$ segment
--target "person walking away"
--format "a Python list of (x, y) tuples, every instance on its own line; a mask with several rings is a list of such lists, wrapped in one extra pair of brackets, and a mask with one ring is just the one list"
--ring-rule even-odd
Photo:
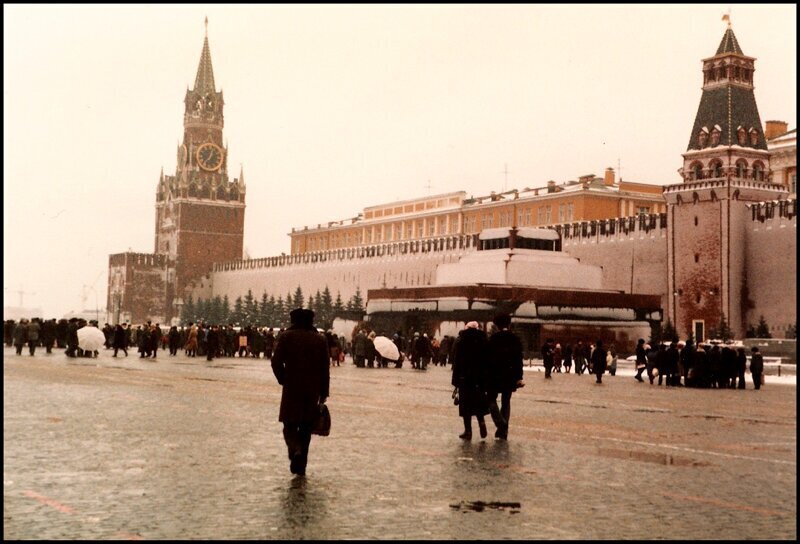
[(418, 338), (414, 346), (414, 356), (417, 362), (417, 369), (426, 370), (432, 356), (432, 348), (427, 333), (423, 333), (421, 337)]
[(43, 347), (45, 347), (47, 355), (52, 353), (52, 349), (55, 343), (56, 325), (55, 319), (50, 319), (43, 322), (41, 326), (41, 338)]
[(376, 335), (374, 331), (371, 331), (367, 337), (366, 343), (365, 356), (366, 363), (369, 368), (374, 368), (375, 364), (376, 351), (374, 344), (374, 339)]
[(763, 357), (756, 345), (751, 348), (752, 355), (751, 356), (750, 371), (752, 375), (755, 390), (760, 390), (762, 382), (762, 377), (764, 368)]
[(694, 353), (695, 349), (693, 341), (690, 339), (684, 343), (679, 341), (679, 349), (683, 343), (682, 349), (680, 349), (680, 375), (683, 379), (683, 385), (687, 384), (689, 371), (693, 368), (694, 360)]
[(602, 376), (606, 369), (606, 363), (607, 353), (602, 344), (601, 339), (596, 342), (595, 348), (592, 354), (592, 370), (596, 377), (596, 384), (602, 384)]
[(13, 344), (14, 340), (15, 321), (11, 319), (4, 321), (4, 341), (6, 346), (10, 348)]
[(70, 318), (68, 323), (66, 336), (65, 340), (66, 344), (66, 348), (65, 355), (68, 357), (76, 357), (78, 346), (77, 330), (78, 330), (77, 318)]
[(197, 350), (198, 344), (198, 330), (194, 323), (190, 321), (189, 325), (189, 330), (186, 343), (184, 347), (186, 351), (187, 356), (192, 357), (196, 357)]
[(180, 334), (176, 326), (173, 325), (170, 329), (168, 333), (168, 341), (170, 356), (177, 356), (177, 351), (180, 345)]
[(363, 368), (365, 365), (365, 361), (367, 349), (367, 338), (364, 330), (359, 330), (354, 339), (353, 340), (353, 352), (355, 365), (359, 368)]
[(636, 365), (637, 374), (635, 375), (635, 379), (639, 382), (644, 382), (642, 377), (642, 373), (646, 370), (647, 366), (647, 360), (645, 347), (645, 339), (640, 338), (637, 343), (636, 350), (635, 348), (636, 361), (635, 365)]
[(41, 328), (39, 324), (39, 318), (33, 318), (28, 326), (27, 338), (28, 342), (30, 356), (34, 356), (35, 350), (39, 343), (39, 337)]
[(703, 344), (698, 344), (694, 356), (694, 360), (692, 370), (694, 371), (691, 380), (693, 387), (704, 388), (709, 388), (711, 385), (711, 378), (708, 358), (708, 354)]
[(551, 379), (551, 373), (554, 362), (553, 357), (553, 339), (547, 339), (541, 350), (543, 360), (543, 364), (545, 371), (545, 379)]
[(156, 323), (151, 329), (150, 334), (150, 348), (152, 353), (152, 357), (154, 360), (157, 356), (157, 352), (161, 338), (162, 334), (161, 333), (160, 324)]
[(573, 356), (575, 363), (575, 372), (578, 376), (583, 374), (586, 362), (585, 361), (584, 347), (583, 342), (579, 340), (576, 345)]
[(488, 344), (486, 333), (480, 329), (476, 321), (467, 322), (465, 329), (459, 332), (454, 349), (451, 384), (458, 388), (459, 408), (459, 415), (463, 418), (464, 432), (458, 437), (464, 440), (471, 440), (472, 436), (471, 417), (476, 417), (479, 427), (480, 435), (482, 439), (488, 436), (484, 416), (489, 413), (489, 409), (485, 392), (487, 388), (488, 370), (487, 360)]
[(567, 344), (564, 349), (564, 361), (565, 373), (570, 373), (572, 365), (573, 349), (571, 344)]
[(207, 361), (212, 361), (218, 354), (220, 337), (218, 328), (216, 324), (210, 327), (207, 334), (206, 338), (207, 352)]
[(329, 357), (326, 343), (323, 337), (318, 334), (313, 324), (314, 311), (298, 308), (290, 312), (291, 326), (278, 338), (271, 364), (273, 372), (278, 382), (282, 387), (282, 394), (278, 420), (283, 423), (283, 436), (287, 447), (291, 472), (298, 475), (304, 475), (306, 470), (312, 428), (319, 415), (320, 405), (324, 404), (329, 395), (330, 376)]
[(747, 359), (744, 347), (739, 347), (737, 351), (736, 360), (737, 373), (738, 381), (738, 389), (746, 389), (745, 380), (745, 376), (747, 363)]
[(265, 358), (270, 359), (271, 361), (275, 343), (275, 336), (272, 328), (270, 327), (267, 332), (265, 336)]
[[(488, 339), (488, 379), (487, 398), (492, 419), (496, 428), (495, 437), (502, 440), (507, 440), (510, 417), (510, 401), (513, 392), (525, 385), (523, 379), (523, 350), (521, 341), (510, 329), (511, 319), (509, 314), (498, 314), (493, 321), (498, 330)], [(498, 409), (497, 400), (498, 393), (501, 398), (501, 404)]]
[(562, 367), (562, 354), (561, 345), (558, 343), (556, 343), (553, 352), (553, 366), (557, 373), (562, 373), (561, 365)]
[(672, 386), (676, 385), (676, 378), (678, 374), (679, 353), (676, 341), (672, 341), (666, 351), (666, 367), (665, 372), (666, 386)]
[(121, 348), (127, 358), (128, 355), (127, 350), (127, 346), (125, 329), (123, 325), (117, 324), (115, 327), (113, 337), (113, 346), (114, 352), (112, 357), (117, 357), (118, 352)]
[(21, 356), (23, 347), (27, 341), (28, 330), (28, 326), (27, 319), (22, 318), (16, 326), (14, 332), (13, 337), (14, 345), (16, 349), (16, 354)]

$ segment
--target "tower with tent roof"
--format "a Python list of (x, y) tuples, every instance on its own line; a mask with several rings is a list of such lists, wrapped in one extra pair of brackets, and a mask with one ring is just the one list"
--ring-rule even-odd
[(700, 102), (679, 173), (683, 179), (682, 183), (665, 187), (664, 194), (668, 207), (668, 310), (665, 317), (670, 320), (681, 337), (703, 338), (720, 323), (723, 316), (740, 339), (744, 334), (746, 314), (749, 306), (745, 232), (749, 217), (748, 203), (780, 199), (788, 196), (785, 187), (771, 183), (770, 158), (754, 94), (755, 59), (743, 53), (728, 19), (728, 26), (714, 55), (702, 60), (703, 84)]

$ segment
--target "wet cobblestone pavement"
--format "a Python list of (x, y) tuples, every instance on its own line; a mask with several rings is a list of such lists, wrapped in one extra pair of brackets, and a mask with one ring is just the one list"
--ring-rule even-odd
[(526, 387), (513, 396), (509, 442), (494, 441), (491, 420), (487, 440), (460, 441), (461, 422), (451, 401), (450, 368), (357, 369), (349, 362), (331, 369), (331, 436), (312, 438), (307, 476), (291, 475), (277, 415), (280, 389), (265, 359), (170, 357), (161, 351), (155, 361), (131, 356), (114, 358), (105, 350), (98, 359), (67, 359), (59, 349), (51, 355), (19, 356), (4, 348), (4, 539), (33, 539), (796, 539), (796, 386), (768, 385), (761, 390), (701, 390), (659, 387), (636, 383), (631, 376), (606, 376), (601, 386), (590, 375), (558, 374), (546, 382), (541, 374), (526, 372)]

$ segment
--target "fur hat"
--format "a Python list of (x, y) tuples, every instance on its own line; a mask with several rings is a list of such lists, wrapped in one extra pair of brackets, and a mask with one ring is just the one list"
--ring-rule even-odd
[(308, 327), (313, 327), (314, 312), (311, 310), (301, 308), (297, 308), (290, 312), (290, 320), (293, 325), (298, 325)]
[(479, 325), (477, 321), (471, 321), (467, 323), (466, 322), (465, 328), (479, 329)]

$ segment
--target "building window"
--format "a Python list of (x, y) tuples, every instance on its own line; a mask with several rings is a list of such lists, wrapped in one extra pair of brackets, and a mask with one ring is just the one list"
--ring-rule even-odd
[(574, 206), (572, 203), (568, 203), (570, 204), (567, 204), (567, 212), (566, 221), (568, 222), (573, 221), (574, 217)]
[(744, 146), (747, 144), (746, 131), (740, 126), (737, 131), (737, 136), (738, 142), (740, 146)]
[(699, 180), (703, 179), (702, 170), (702, 165), (699, 163), (695, 163), (692, 168), (692, 169), (694, 176), (694, 180)]
[(551, 212), (551, 208), (552, 207), (548, 206), (545, 209), (545, 218), (546, 224), (550, 224), (552, 221)]
[(796, 172), (791, 175), (790, 187), (790, 191), (792, 194), (796, 194)]
[(640, 215), (646, 215), (650, 213), (650, 208), (646, 206), (641, 206), (637, 207), (637, 214)]
[(755, 129), (751, 129), (750, 132), (750, 139), (751, 145), (756, 146), (758, 142), (758, 133)]
[(537, 211), (537, 225), (541, 225), (544, 224), (545, 218), (545, 212), (543, 207), (539, 207)]
[(708, 139), (708, 135), (707, 128), (706, 130), (705, 127), (699, 132), (698, 137), (698, 144), (701, 149), (706, 147)]
[(694, 225), (697, 226), (698, 226), (698, 218), (696, 215), (694, 218)]
[(695, 254), (694, 257), (695, 263), (698, 263), (699, 261), (699, 254)]
[(711, 146), (713, 147), (719, 145), (721, 131), (718, 126), (715, 126), (715, 127), (711, 134)]
[(566, 206), (565, 204), (561, 204), (559, 205), (558, 214), (558, 222), (561, 223), (565, 222), (566, 218)]
[(418, 221), (417, 224), (417, 234), (418, 238), (423, 238), (424, 236), (424, 226), (423, 221)]
[(434, 236), (435, 232), (435, 219), (430, 219), (428, 223), (428, 236)]

